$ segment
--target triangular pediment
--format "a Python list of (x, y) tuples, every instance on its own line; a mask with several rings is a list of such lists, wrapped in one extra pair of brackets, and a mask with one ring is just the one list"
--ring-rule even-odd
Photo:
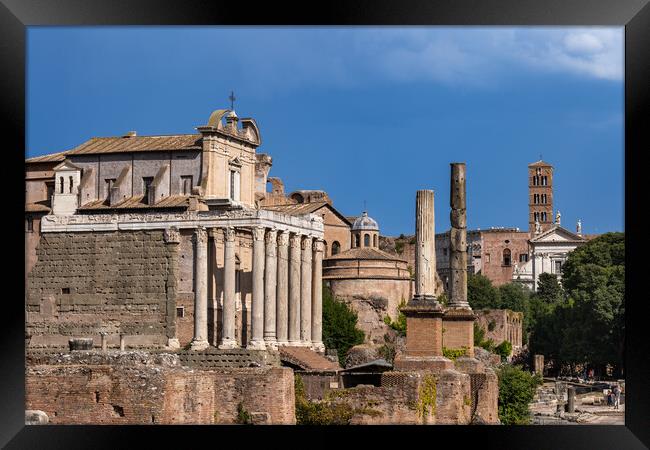
[(229, 163), (230, 165), (242, 168), (242, 163), (239, 157), (236, 157), (229, 161)]
[(70, 170), (72, 171), (81, 170), (81, 167), (75, 165), (68, 160), (67, 159), (62, 162), (53, 168), (53, 171), (63, 171)]
[(540, 235), (530, 240), (532, 243), (553, 242), (567, 242), (584, 241), (586, 240), (582, 237), (558, 225), (556, 225)]

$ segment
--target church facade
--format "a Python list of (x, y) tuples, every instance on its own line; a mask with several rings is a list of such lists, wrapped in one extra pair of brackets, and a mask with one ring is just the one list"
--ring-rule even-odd
[(323, 258), (323, 217), (307, 212), (292, 214), (260, 208), (259, 200), (265, 196), (266, 174), (259, 166), (271, 158), (256, 151), (261, 144), (261, 135), (254, 118), (239, 119), (233, 110), (216, 110), (194, 134), (158, 136), (139, 136), (133, 131), (123, 136), (94, 138), (68, 151), (26, 159), (26, 287), (28, 343), (34, 347), (66, 347), (69, 338), (84, 336), (99, 342), (102, 335), (111, 346), (125, 336), (129, 347), (186, 347), (199, 350), (209, 347), (262, 349), (283, 346), (303, 346), (322, 351), (321, 290), (321, 262)]

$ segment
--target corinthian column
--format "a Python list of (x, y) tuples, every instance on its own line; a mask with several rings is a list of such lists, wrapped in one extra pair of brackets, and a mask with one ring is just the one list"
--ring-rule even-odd
[(435, 273), (436, 268), (435, 249), (434, 210), (434, 192), (431, 190), (418, 190), (416, 196), (416, 238), (415, 261), (415, 293), (414, 300), (419, 301), (435, 301)]
[(312, 347), (315, 351), (324, 352), (325, 348), (322, 341), (322, 263), (324, 247), (324, 243), (322, 239), (316, 239), (313, 244), (312, 267), (312, 282), (311, 335)]
[(208, 276), (207, 255), (207, 233), (205, 228), (197, 228), (194, 235), (195, 247), (195, 268), (194, 289), (195, 293), (194, 306), (194, 334), (191, 346), (191, 350), (201, 350), (206, 349), (209, 345), (207, 338), (208, 334), (207, 317), (207, 280)]
[(265, 349), (263, 334), (264, 334), (264, 278), (265, 246), (264, 242), (265, 228), (256, 226), (253, 230), (253, 262), (252, 266), (253, 275), (252, 298), (252, 310), (251, 314), (252, 320), (252, 333), (251, 340), (246, 348), (261, 350)]
[(300, 268), (301, 262), (301, 235), (295, 234), (290, 237), (289, 285), (289, 308), (288, 315), (289, 327), (288, 331), (289, 345), (295, 346), (300, 344), (300, 316), (301, 284), (301, 272)]
[(235, 312), (236, 308), (235, 303), (235, 247), (235, 228), (229, 227), (224, 229), (224, 295), (222, 321), (222, 339), (219, 348), (224, 349), (231, 349), (237, 347), (237, 342), (235, 338)]
[(307, 346), (311, 346), (311, 318), (312, 272), (312, 238), (307, 236), (302, 240), (301, 277), (301, 293), (300, 316), (300, 335), (301, 345)]
[(450, 294), (448, 306), (454, 308), (469, 308), (469, 304), (467, 300), (467, 253), (466, 230), (466, 167), (464, 163), (451, 163), (451, 179), (450, 202), (451, 209), (450, 218), (451, 223), (450, 240)]
[(266, 237), (266, 249), (264, 303), (264, 340), (267, 346), (276, 347), (277, 343), (276, 338), (276, 294), (277, 262), (277, 232), (274, 230), (268, 230)]
[(276, 321), (277, 345), (288, 345), (288, 281), (289, 259), (289, 231), (282, 231), (278, 237), (277, 279), (276, 302), (276, 308), (277, 314)]

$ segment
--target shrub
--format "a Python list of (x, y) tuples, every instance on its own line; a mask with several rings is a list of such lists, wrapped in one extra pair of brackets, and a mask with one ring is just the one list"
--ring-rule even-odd
[(354, 346), (363, 343), (365, 336), (363, 331), (357, 328), (357, 314), (346, 305), (345, 303), (334, 298), (329, 288), (323, 285), (323, 311), (322, 315), (323, 323), (323, 339), (324, 345), (328, 348), (336, 348), (338, 355), (340, 364), (344, 366), (345, 356), (349, 349)]
[(512, 351), (512, 344), (508, 341), (503, 341), (503, 342), (494, 348), (494, 353), (500, 355), (502, 359), (505, 359), (509, 357)]
[(398, 332), (400, 336), (406, 336), (406, 317), (401, 311), (406, 305), (405, 299), (402, 299), (398, 307), (398, 311), (399, 311), (397, 319), (393, 322), (389, 316), (384, 317), (384, 322), (393, 329)]
[(251, 424), (251, 416), (249, 412), (244, 408), (242, 403), (240, 401), (237, 406), (237, 414), (236, 423), (241, 424)]
[(462, 347), (458, 349), (449, 349), (445, 347), (443, 347), (443, 356), (454, 361), (459, 357), (468, 355), (467, 354), (468, 348), (466, 347)]
[(499, 418), (502, 424), (507, 425), (524, 425), (530, 423), (530, 418), (529, 405), (533, 399), (536, 388), (541, 382), (541, 378), (522, 370), (520, 366), (504, 365), (498, 371), (499, 387), (498, 410)]

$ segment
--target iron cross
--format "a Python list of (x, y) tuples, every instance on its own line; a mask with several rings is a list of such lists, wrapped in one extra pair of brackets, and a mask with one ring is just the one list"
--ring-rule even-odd
[(234, 102), (236, 99), (232, 90), (231, 93), (229, 97), (228, 97), (231, 102), (231, 110), (235, 111), (234, 110)]

